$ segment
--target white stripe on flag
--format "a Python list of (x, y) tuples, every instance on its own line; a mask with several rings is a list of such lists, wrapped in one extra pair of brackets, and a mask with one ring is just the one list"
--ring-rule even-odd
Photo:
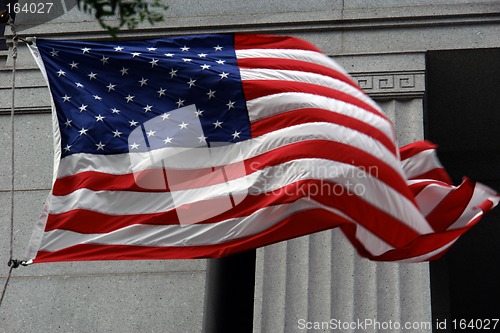
[(352, 96), (380, 111), (383, 112), (380, 108), (374, 101), (361, 91), (342, 81), (328, 76), (314, 73), (290, 70), (260, 69), (244, 69), (240, 69), (240, 75), (243, 81), (248, 80), (275, 80), (308, 83), (322, 86), (340, 91)]
[[(230, 163), (239, 162), (294, 143), (305, 142), (312, 140), (327, 140), (346, 144), (365, 152), (390, 166), (395, 172), (404, 177), (399, 166), (399, 160), (382, 144), (366, 135), (346, 127), (330, 123), (306, 123), (281, 129), (261, 136), (257, 138), (243, 141), (230, 145), (210, 148), (212, 160), (199, 159), (197, 154), (184, 154), (184, 158), (178, 162), (177, 168), (187, 170), (207, 168), (214, 166), (224, 166)], [(114, 175), (127, 174), (143, 169), (139, 167), (132, 169), (129, 154), (106, 155), (82, 154), (67, 155), (61, 161), (58, 176), (60, 178), (86, 171), (98, 171)], [(170, 150), (168, 148), (153, 150), (149, 153), (129, 153), (147, 156), (152, 153), (156, 161), (168, 155)], [(88, 164), (82, 164), (80, 159), (85, 159)], [(133, 160), (141, 160), (135, 156)]]
[(287, 92), (259, 97), (251, 100), (247, 101), (247, 107), (250, 119), (253, 122), (273, 116), (304, 108), (316, 108), (334, 112), (362, 121), (376, 128), (386, 135), (389, 139), (394, 140), (394, 131), (392, 123), (383, 117), (365, 110), (359, 107), (336, 99), (309, 93)]
[(493, 202), (496, 200), (498, 204), (498, 197), (495, 192), (488, 187), (480, 183), (476, 183), (472, 197), (468, 203), (462, 214), (448, 229), (449, 230), (457, 229), (463, 227), (467, 226), (478, 214), (483, 214), (483, 211), (477, 207), (479, 205), (484, 202), (486, 197)]
[(453, 188), (448, 186), (444, 186), (436, 184), (430, 184), (423, 189), (415, 198), (421, 212), (426, 217), (449, 193), (453, 191)]
[(287, 59), (304, 61), (325, 66), (334, 70), (348, 77), (349, 77), (349, 73), (332, 59), (321, 53), (309, 50), (289, 49), (246, 49), (244, 50), (236, 50), (236, 57), (241, 59), (256, 58), (266, 58)]
[(434, 149), (427, 149), (402, 161), (401, 160), (401, 165), (408, 179), (412, 179), (435, 169), (439, 169), (443, 168), (436, 155)]

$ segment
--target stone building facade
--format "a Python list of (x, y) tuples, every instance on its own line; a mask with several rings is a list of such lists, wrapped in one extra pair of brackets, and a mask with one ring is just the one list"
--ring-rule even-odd
[[(310, 41), (345, 67), (364, 90), (378, 102), (395, 123), (400, 146), (423, 138), (425, 134), (424, 120), (428, 53), (432, 51), (467, 49), (500, 48), (500, 2), (475, 0), (397, 0), (371, 1), (349, 0), (286, 1), (242, 0), (169, 0), (164, 22), (122, 33), (125, 38), (145, 38), (167, 35), (212, 32), (250, 32), (293, 35)], [(174, 261), (88, 262), (42, 264), (14, 270), (0, 314), (0, 332), (200, 332), (202, 328), (206, 260), (179, 260)], [(433, 323), (433, 307), (429, 264), (374, 263), (359, 257), (339, 232), (327, 231), (262, 248), (257, 251), (254, 332), (305, 332), (299, 322), (324, 322), (334, 318), (344, 322), (372, 319), (380, 323)], [(15, 113), (14, 255), (21, 258), (51, 185), (52, 171), (52, 135), (49, 94), (45, 82), (25, 46), (20, 45), (17, 66)], [(0, 263), (7, 262), (9, 253), (10, 179), (10, 109), (12, 57), (10, 52), (0, 50)], [(57, 18), (45, 24), (31, 25), (18, 16), (21, 35), (47, 38), (100, 39), (108, 37), (90, 17), (73, 8)], [(4, 283), (9, 267), (0, 264), (0, 284)], [(424, 327), (414, 332), (433, 331)], [(7, 44), (11, 32), (6, 28)], [(394, 333), (400, 330), (381, 330)], [(377, 331), (368, 327), (366, 332)]]

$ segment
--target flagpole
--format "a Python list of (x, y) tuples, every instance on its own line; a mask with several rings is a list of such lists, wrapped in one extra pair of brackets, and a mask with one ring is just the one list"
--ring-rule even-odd
[(256, 250), (249, 250), (249, 251), (222, 258), (214, 259), (209, 259), (207, 265), (203, 327), (203, 333), (221, 333), (228, 332), (251, 333), (253, 329), (254, 298)]

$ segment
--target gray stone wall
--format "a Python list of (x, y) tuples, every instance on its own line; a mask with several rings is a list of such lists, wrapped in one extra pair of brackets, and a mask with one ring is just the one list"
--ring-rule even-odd
[[(358, 0), (314, 1), (172, 0), (164, 22), (153, 27), (144, 24), (139, 30), (123, 33), (124, 37), (150, 37), (168, 34), (235, 31), (289, 34), (309, 40), (338, 60), (367, 92), (377, 100), (395, 123), (400, 145), (423, 138), (423, 99), (425, 91), (425, 54), (426, 50), (500, 47), (500, 1), (405, 0), (365, 1)], [(203, 260), (161, 261), (92, 262), (41, 264), (15, 270), (0, 315), (0, 332), (201, 332), (206, 264)], [(429, 322), (431, 318), (428, 265), (378, 264), (359, 258), (341, 234), (333, 230), (258, 249), (255, 301), (254, 332), (305, 332), (298, 327), (298, 320), (323, 322), (332, 319), (347, 321), (374, 319), (380, 322)], [(15, 127), (15, 168), (14, 253), (17, 258), (22, 256), (51, 185), (52, 171), (52, 142), (48, 92), (41, 76), (26, 49), (21, 46), (18, 60)], [(0, 285), (4, 283), (7, 271), (10, 204), (10, 93), (12, 61), (8, 52), (0, 52)], [(108, 38), (91, 18), (75, 9), (51, 22), (21, 29), (23, 35), (50, 38)]]

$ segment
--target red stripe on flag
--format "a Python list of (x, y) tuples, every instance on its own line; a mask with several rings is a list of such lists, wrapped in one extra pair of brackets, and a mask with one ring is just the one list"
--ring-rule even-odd
[(246, 80), (242, 82), (246, 100), (252, 100), (261, 97), (270, 95), (291, 92), (306, 93), (335, 99), (356, 106), (385, 119), (390, 122), (386, 115), (374, 108), (370, 105), (346, 93), (320, 85), (308, 83), (290, 81), (268, 80)]
[(409, 187), (412, 193), (415, 197), (423, 190), (428, 186), (431, 185), (437, 185), (441, 186), (450, 187), (450, 185), (444, 182), (430, 179), (425, 180), (427, 181), (423, 181), (416, 183), (410, 184)]
[[(389, 251), (372, 259), (376, 261), (398, 261), (408, 259), (425, 255), (433, 251), (437, 250), (451, 242), (468, 230), (468, 228), (464, 230), (455, 230), (423, 235), (403, 247)], [(438, 255), (443, 255), (447, 250), (446, 250)]]
[[(145, 191), (144, 188), (137, 185), (133, 174), (124, 174), (120, 175), (110, 174), (94, 171), (86, 171), (73, 175), (64, 177), (56, 180), (53, 186), (52, 194), (55, 196), (62, 196), (67, 195), (81, 188), (85, 188), (96, 191), (104, 190), (113, 191), (121, 191), (125, 190), (130, 191)], [(151, 176), (158, 176), (158, 170), (147, 170)], [(146, 190), (149, 192), (162, 192), (165, 190)], [(163, 174), (162, 170), (159, 171)]]
[(466, 178), (465, 178), (462, 184), (456, 188), (450, 193), (427, 215), (427, 219), (435, 231), (439, 232), (447, 229), (462, 215), (467, 205), (463, 203), (469, 203), (474, 193), (475, 183)]
[(317, 64), (300, 60), (275, 58), (238, 58), (237, 60), (239, 68), (257, 69), (261, 68), (264, 69), (287, 70), (292, 70), (307, 73), (313, 73), (329, 77), (343, 82), (355, 88), (360, 91), (362, 90), (351, 78), (344, 74), (331, 68)]
[(292, 37), (286, 36), (260, 35), (242, 34), (234, 34), (234, 45), (236, 50), (253, 49), (296, 49), (307, 50), (316, 52), (321, 53), (321, 50), (314, 45), (304, 40)]
[(323, 122), (337, 124), (354, 130), (364, 134), (376, 140), (385, 146), (385, 147), (397, 157), (397, 148), (394, 143), (387, 135), (377, 128), (372, 126), (368, 123), (358, 119), (332, 111), (316, 108), (303, 108), (279, 114), (255, 121), (251, 125), (252, 134), (256, 137), (284, 128), (297, 125), (309, 123)]
[(436, 149), (437, 147), (438, 146), (428, 141), (423, 140), (417, 142), (406, 145), (400, 148), (400, 151), (401, 161), (403, 161), (422, 152), (426, 150)]

